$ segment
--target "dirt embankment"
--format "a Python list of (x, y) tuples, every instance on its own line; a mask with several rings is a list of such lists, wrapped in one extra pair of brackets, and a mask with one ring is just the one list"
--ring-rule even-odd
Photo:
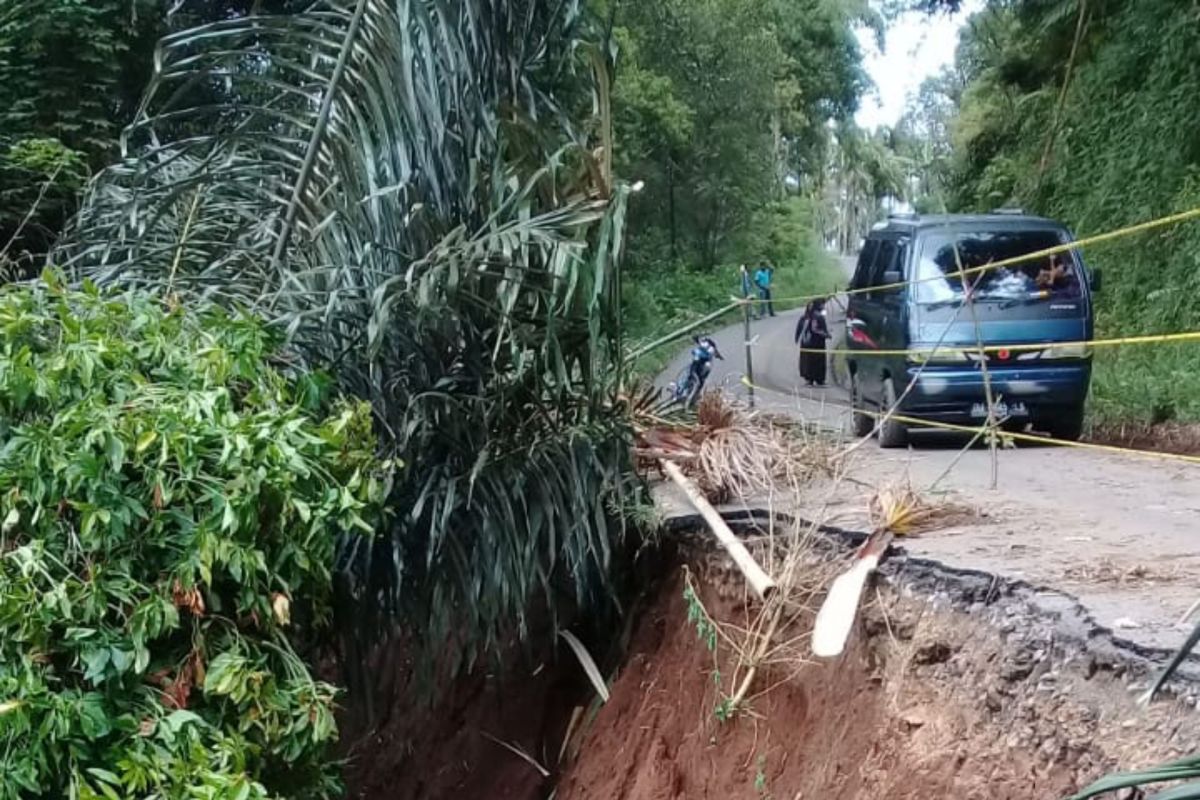
[[(627, 664), (581, 746), (580, 757), (559, 783), (555, 800), (665, 800), (669, 798), (771, 798), (775, 800), (877, 798), (894, 800), (1062, 798), (1113, 767), (1133, 767), (1176, 756), (1199, 739), (1195, 712), (1174, 701), (1160, 703), (1149, 713), (1135, 711), (1132, 692), (1143, 673), (1136, 657), (1107, 644), (1090, 651), (1065, 605), (1056, 612), (1023, 591), (995, 583), (971, 589), (952, 579), (949, 593), (925, 572), (919, 590), (885, 582), (865, 610), (852, 647), (837, 662), (805, 665), (790, 677), (776, 668), (761, 676), (751, 712), (722, 723), (714, 712), (719, 697), (713, 669), (729, 669), (727, 660), (714, 660), (689, 624), (680, 581), (667, 583), (655, 607), (640, 621)], [(742, 604), (710, 588), (702, 594), (711, 615), (728, 620), (744, 620)]]
[[(719, 706), (733, 682), (733, 656), (724, 642), (713, 651), (697, 635), (678, 562), (651, 592), (634, 622), (624, 663), (612, 672), (611, 700), (601, 708), (568, 649), (524, 657), (502, 675), (482, 672), (463, 680), (432, 709), (412, 704), (413, 687), (401, 679), (396, 701), (373, 734), (360, 740), (351, 753), (350, 797), (375, 799), (643, 800), (742, 798), (782, 800), (1058, 799), (1114, 768), (1134, 768), (1191, 753), (1200, 737), (1194, 694), (1162, 700), (1145, 712), (1134, 705), (1153, 668), (1143, 655), (1097, 626), (1071, 598), (986, 574), (954, 571), (929, 561), (892, 557), (867, 598), (849, 650), (834, 663), (777, 663), (756, 677), (749, 710), (723, 721)], [(746, 629), (756, 609), (746, 600), (741, 578), (707, 556), (690, 558), (695, 589), (708, 615)], [(775, 639), (805, 642), (813, 615), (801, 612)]]

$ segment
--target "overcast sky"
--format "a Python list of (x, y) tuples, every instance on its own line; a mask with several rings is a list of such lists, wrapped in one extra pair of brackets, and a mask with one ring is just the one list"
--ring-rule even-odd
[(866, 68), (877, 89), (864, 97), (856, 118), (860, 125), (867, 128), (895, 124), (903, 114), (908, 96), (915, 94), (923, 80), (953, 62), (958, 32), (968, 15), (982, 7), (983, 0), (968, 0), (957, 15), (928, 15), (913, 13), (901, 15), (888, 26), (884, 51), (879, 52), (873, 31), (860, 31), (858, 35), (863, 50)]

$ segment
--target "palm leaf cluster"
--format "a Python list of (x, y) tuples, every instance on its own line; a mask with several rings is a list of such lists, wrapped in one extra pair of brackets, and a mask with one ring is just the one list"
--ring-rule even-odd
[(438, 642), (449, 640), (470, 655), (524, 629), (524, 610), (539, 591), (554, 605), (559, 588), (572, 589), (575, 602), (599, 598), (618, 531), (612, 509), (626, 482), (627, 436), (611, 392), (617, 340), (613, 275), (622, 237), (624, 189), (613, 189), (607, 163), (606, 57), (583, 37), (587, 29), (578, 0), (329, 0), (295, 15), (233, 18), (171, 35), (161, 43), (156, 72), (136, 119), (123, 136), (123, 160), (94, 180), (58, 259), (80, 277), (163, 292), (171, 302), (211, 299), (251, 310), (284, 329), (304, 366), (328, 369), (347, 391), (371, 400), (384, 443), (405, 465), (393, 492), (394, 524), (386, 536), (344, 541), (341, 554), (344, 594), (353, 601), (354, 621), (377, 633), (407, 617)]
[(1187, 783), (1177, 783), (1154, 794), (1144, 796), (1149, 800), (1197, 800), (1200, 796), (1200, 782), (1195, 782), (1200, 776), (1200, 758), (1192, 756), (1174, 762), (1141, 770), (1112, 774), (1099, 780), (1074, 796), (1069, 800), (1087, 800), (1105, 795), (1114, 797), (1127, 795), (1108, 794), (1124, 790), (1146, 787), (1153, 784), (1191, 781)]

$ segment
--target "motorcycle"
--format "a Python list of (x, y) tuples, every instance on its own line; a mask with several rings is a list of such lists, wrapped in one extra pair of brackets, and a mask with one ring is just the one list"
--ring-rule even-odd
[(672, 401), (683, 404), (686, 409), (694, 408), (699, 399), (710, 372), (713, 358), (724, 360), (715, 342), (708, 336), (693, 337), (694, 346), (691, 352), (692, 361), (668, 387)]

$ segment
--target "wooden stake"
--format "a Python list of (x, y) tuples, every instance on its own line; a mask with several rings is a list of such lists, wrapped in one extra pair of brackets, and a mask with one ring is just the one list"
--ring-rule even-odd
[(760, 599), (766, 600), (776, 589), (775, 581), (758, 565), (744, 545), (736, 536), (713, 506), (709, 504), (698, 487), (682, 473), (677, 464), (669, 460), (663, 460), (662, 463), (667, 476), (684, 491), (688, 499), (705, 520), (713, 533), (745, 577), (748, 583)]

